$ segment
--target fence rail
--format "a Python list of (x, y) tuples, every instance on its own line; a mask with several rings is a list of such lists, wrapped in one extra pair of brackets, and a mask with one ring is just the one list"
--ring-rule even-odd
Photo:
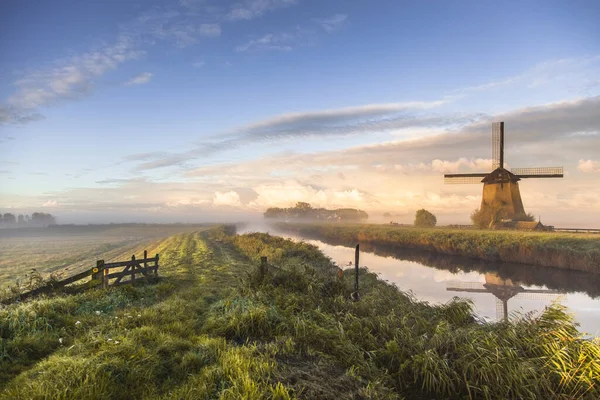
[(600, 229), (596, 229), (576, 228), (554, 228), (554, 231), (568, 232), (577, 233), (600, 233)]
[[(134, 254), (130, 260), (107, 263), (102, 260), (98, 260), (95, 267), (69, 277), (59, 281), (51, 282), (46, 285), (18, 295), (2, 302), (11, 303), (20, 300), (24, 300), (37, 295), (51, 293), (68, 285), (82, 280), (91, 276), (91, 280), (78, 289), (85, 289), (93, 287), (101, 286), (106, 289), (110, 286), (117, 286), (123, 284), (128, 284), (136, 282), (136, 275), (142, 275), (142, 280), (151, 281), (158, 279), (159, 257), (159, 253), (154, 257), (148, 258), (147, 251), (144, 251), (144, 256), (140, 259), (136, 259)], [(115, 269), (125, 267), (121, 271), (110, 272)], [(129, 279), (122, 281), (123, 279), (129, 277)]]

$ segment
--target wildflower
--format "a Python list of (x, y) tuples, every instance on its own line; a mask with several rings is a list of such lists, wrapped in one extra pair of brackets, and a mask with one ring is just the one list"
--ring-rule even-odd
[(141, 314), (138, 314), (137, 317), (141, 317)]
[(115, 319), (118, 319), (118, 316), (115, 316)]
[(63, 338), (60, 338), (58, 339), (60, 344), (64, 343), (63, 342)]
[(102, 312), (97, 310), (95, 311), (96, 315), (100, 315), (101, 313)]
[(121, 342), (115, 340), (116, 341), (113, 343), (118, 344)]
[(109, 342), (113, 340), (112, 338), (108, 338), (107, 341)]
[(81, 323), (81, 321), (76, 321), (75, 325), (80, 325)]

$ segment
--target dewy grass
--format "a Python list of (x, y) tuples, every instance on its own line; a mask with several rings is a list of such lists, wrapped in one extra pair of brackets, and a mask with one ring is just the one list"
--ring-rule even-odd
[(569, 233), (475, 230), (466, 230), (442, 228), (417, 228), (367, 224), (289, 223), (279, 223), (275, 225), (282, 231), (295, 233), (302, 236), (325, 240), (346, 245), (360, 243), (400, 248), (425, 250), (452, 255), (458, 255), (490, 261), (514, 262), (542, 266), (596, 273), (600, 273), (600, 235), (580, 235)]
[[(344, 271), (342, 280), (337, 278), (337, 267), (315, 247), (263, 234), (232, 236), (222, 228), (206, 232), (177, 235), (156, 244), (162, 260), (161, 283), (90, 291), (77, 295), (38, 299), (0, 309), (0, 399), (54, 398), (59, 399), (288, 399), (292, 398), (323, 399), (367, 398), (372, 399), (539, 398), (600, 399), (600, 341), (581, 338), (570, 316), (559, 305), (548, 309), (542, 316), (526, 316), (513, 323), (484, 323), (473, 312), (470, 302), (457, 299), (439, 307), (423, 303), (380, 280), (366, 269), (360, 269), (360, 301), (348, 300), (353, 288), (352, 270)], [(260, 256), (269, 256), (269, 269), (263, 276), (258, 267)]]

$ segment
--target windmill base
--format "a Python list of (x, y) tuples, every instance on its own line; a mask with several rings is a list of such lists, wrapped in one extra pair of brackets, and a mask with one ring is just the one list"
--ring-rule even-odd
[(517, 182), (494, 182), (492, 183), (485, 183), (483, 189), (482, 200), (480, 209), (490, 212), (490, 214), (494, 214), (500, 208), (504, 213), (504, 218), (508, 219), (512, 219), (516, 216), (525, 214), (525, 212), (520, 194), (519, 187)]

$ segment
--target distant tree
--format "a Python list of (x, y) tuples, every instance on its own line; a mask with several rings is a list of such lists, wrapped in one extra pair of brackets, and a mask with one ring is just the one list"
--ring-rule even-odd
[(8, 225), (14, 225), (16, 222), (16, 218), (14, 214), (10, 213), (5, 213), (3, 216), (3, 224)]
[(496, 202), (482, 209), (476, 209), (471, 215), (471, 219), (474, 225), (482, 229), (493, 228), (497, 224), (507, 217), (506, 213), (504, 210), (503, 204), (499, 202)]
[(264, 214), (265, 219), (266, 218), (281, 218), (285, 217), (286, 214), (286, 210), (281, 208), (271, 207), (273, 208), (268, 208)]
[(415, 217), (414, 225), (417, 227), (433, 227), (437, 224), (437, 219), (435, 215), (425, 209), (421, 209), (416, 212)]
[(25, 225), (25, 221), (24, 216), (23, 214), (19, 214), (17, 218), (17, 221), (18, 225), (22, 226)]
[(301, 210), (311, 210), (312, 208), (311, 204), (304, 202), (297, 202), (295, 206), (296, 209)]
[(392, 217), (391, 213), (387, 212), (383, 214), (383, 217)]
[(31, 224), (35, 226), (47, 226), (56, 224), (56, 222), (55, 217), (50, 214), (44, 213), (37, 213), (37, 212), (32, 214), (31, 219)]
[(341, 220), (359, 220), (368, 219), (368, 214), (364, 211), (356, 209), (350, 209), (347, 208), (343, 209), (338, 209), (334, 211)]

